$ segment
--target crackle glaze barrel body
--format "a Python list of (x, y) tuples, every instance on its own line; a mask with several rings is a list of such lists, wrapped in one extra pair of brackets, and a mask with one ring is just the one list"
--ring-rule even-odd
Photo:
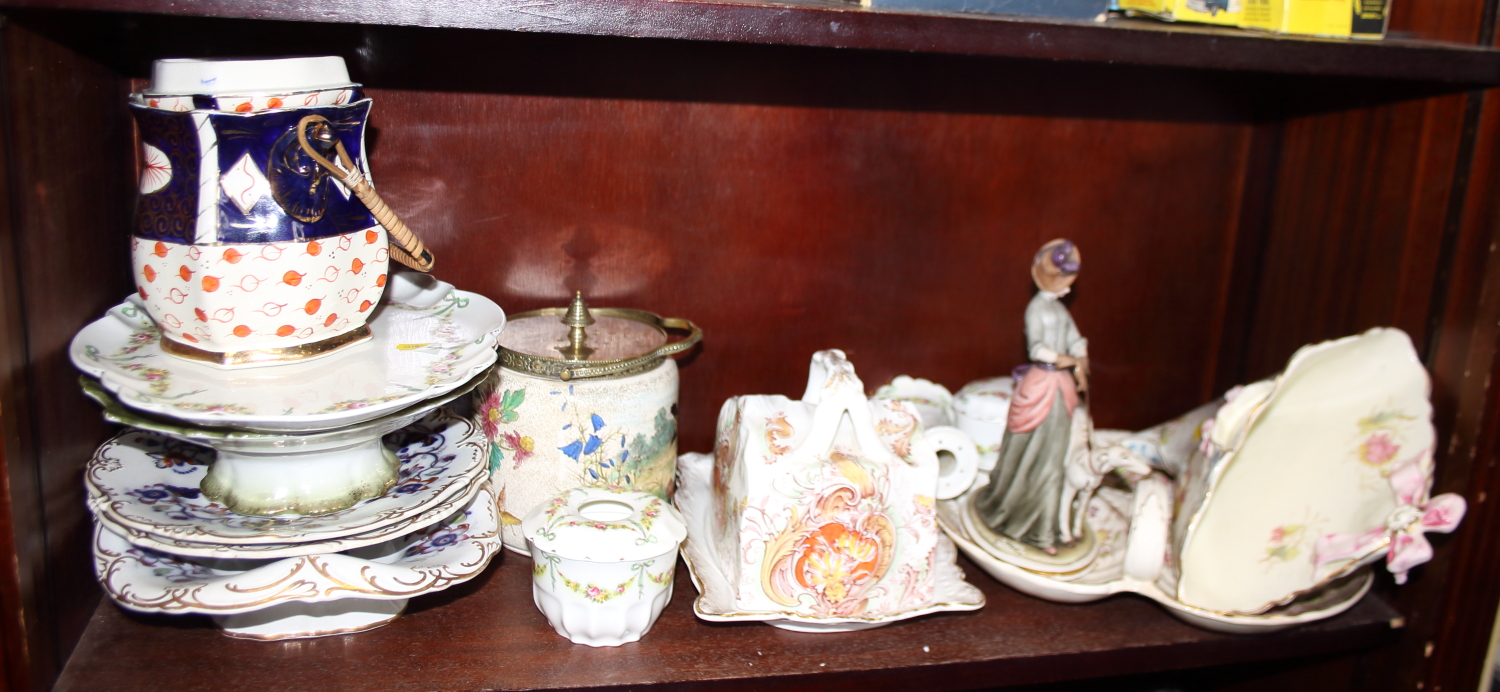
[(669, 499), (673, 489), (677, 448), (676, 412), (678, 389), (678, 368), (669, 357), (647, 372), (616, 379), (561, 381), (502, 367), (476, 392), (476, 407), (491, 443), (490, 469), (501, 499), (502, 538), (507, 548), (530, 554), (518, 522), (536, 505), (574, 487), (617, 487), (635, 489)]

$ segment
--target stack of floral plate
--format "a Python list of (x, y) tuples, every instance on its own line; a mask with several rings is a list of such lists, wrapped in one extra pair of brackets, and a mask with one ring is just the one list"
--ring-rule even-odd
[(129, 427), (99, 448), (84, 472), (95, 523), (94, 551), (96, 572), (107, 593), (122, 606), (142, 612), (210, 614), (231, 637), (278, 639), (363, 631), (397, 618), (409, 598), (449, 587), (478, 575), (500, 548), (498, 517), (488, 479), (488, 442), (479, 426), (445, 408), (485, 379), (493, 366), (504, 313), (490, 300), (423, 276), (394, 274), (387, 301), (369, 319), (373, 339), (316, 360), (230, 370), (178, 358), (160, 351), (156, 324), (130, 299), (78, 333), (70, 351), (75, 364), (91, 377), (82, 378), (84, 392), (103, 405), (106, 419)]

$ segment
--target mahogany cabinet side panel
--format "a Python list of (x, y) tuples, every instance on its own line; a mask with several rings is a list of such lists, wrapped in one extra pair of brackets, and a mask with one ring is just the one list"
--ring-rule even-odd
[(6, 335), (5, 447), (22, 606), (28, 633), (25, 658), (17, 660), (11, 647), (7, 661), (29, 667), (33, 689), (45, 689), (56, 675), (93, 611), (99, 593), (92, 574), (81, 471), (93, 448), (109, 434), (94, 405), (80, 395), (66, 349), (74, 333), (130, 291), (127, 232), (133, 184), (129, 118), (123, 107), (124, 82), (112, 71), (13, 23), (3, 33), (9, 216), (6, 223), (7, 285), (8, 320), (23, 317), (23, 327)]
[(1473, 97), (1481, 101), (1468, 193), (1463, 201), (1463, 219), (1454, 243), (1451, 270), (1444, 283), (1448, 299), (1436, 321), (1440, 330), (1430, 357), (1439, 422), (1439, 471), (1433, 493), (1456, 492), (1464, 496), (1469, 509), (1462, 528), (1450, 536), (1433, 536), (1436, 558), (1424, 568), (1418, 588), (1394, 592), (1396, 605), (1407, 614), (1411, 626), (1395, 662), (1399, 669), (1399, 684), (1408, 689), (1420, 683), (1427, 689), (1476, 689), (1491, 642), (1495, 610), (1500, 606), (1500, 586), (1493, 577), (1500, 568), (1500, 548), (1492, 538), (1500, 528), (1500, 471), (1500, 394), (1492, 384), (1500, 364), (1496, 346), (1500, 339), (1500, 193), (1500, 92), (1493, 91)]
[[(20, 291), (19, 242), (15, 222), (9, 166), (0, 166), (0, 648), (4, 663), (3, 686), (6, 692), (31, 690), (31, 663), (26, 652), (36, 649), (43, 638), (38, 616), (35, 566), (37, 561), (27, 556), (44, 556), (35, 464), (31, 462), (29, 389), (26, 364), (25, 313)], [(8, 161), (14, 134), (6, 127), (0, 127), (0, 161)], [(0, 76), (10, 63), (2, 49), (10, 37), (0, 29)], [(6, 93), (0, 81), (0, 95)]]

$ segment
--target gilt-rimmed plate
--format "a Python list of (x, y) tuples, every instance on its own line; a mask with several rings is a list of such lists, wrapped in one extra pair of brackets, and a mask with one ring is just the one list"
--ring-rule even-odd
[(122, 606), (139, 612), (224, 615), (254, 611), (285, 603), (317, 603), (347, 599), (402, 600), (445, 589), (478, 576), (501, 548), (494, 493), (486, 481), (472, 503), (443, 522), (414, 535), (362, 550), (359, 554), (320, 554), (273, 561), (227, 561), (192, 559), (139, 548), (100, 525), (95, 526), (93, 553), (97, 578), (111, 598)]
[(86, 467), (85, 478), (95, 511), (124, 526), (170, 540), (238, 546), (324, 541), (372, 532), (416, 516), (449, 497), (467, 489), (488, 470), (488, 441), (479, 425), (445, 410), (436, 411), (421, 421), (386, 438), (400, 465), (397, 482), (384, 494), (339, 511), (316, 516), (282, 515), (267, 517), (239, 515), (205, 497), (199, 488), (213, 455), (209, 450), (153, 432), (127, 431), (101, 446)]
[[(187, 541), (162, 537), (120, 524), (105, 513), (95, 511), (95, 521), (138, 547), (187, 557), (229, 560), (265, 560), (348, 551), (376, 544), (424, 529), (444, 519), (457, 510), (468, 505), (478, 494), (482, 485), (487, 481), (487, 475), (481, 473), (471, 484), (461, 491), (443, 499), (419, 513), (397, 522), (372, 531), (330, 540), (296, 543), (277, 543), (230, 545)], [(102, 498), (96, 495), (90, 495), (91, 506)]]
[[(331, 429), (372, 420), (459, 387), (497, 359), (496, 342), (505, 322), (504, 312), (492, 300), (438, 282), (412, 278), (407, 273), (393, 273), (388, 299), (374, 308), (369, 323), (373, 339), (317, 361), (287, 363), (249, 369), (225, 370), (164, 354), (159, 345), (159, 330), (134, 295), (79, 332), (69, 348), (74, 366), (96, 378), (126, 406), (198, 425), (276, 432), (302, 432)], [(295, 310), (296, 306), (266, 305), (261, 310)]]
[(932, 596), (922, 605), (899, 611), (864, 617), (811, 617), (792, 612), (746, 612), (737, 609), (734, 588), (721, 572), (710, 526), (713, 513), (711, 480), (713, 456), (704, 454), (689, 453), (680, 456), (678, 465), (679, 481), (674, 502), (688, 523), (688, 536), (682, 546), (682, 553), (699, 594), (694, 603), (694, 612), (700, 619), (719, 622), (759, 621), (788, 630), (806, 632), (846, 632), (872, 628), (923, 615), (939, 612), (978, 610), (985, 602), (982, 592), (964, 580), (964, 571), (956, 565), (957, 549), (945, 536), (938, 535)]

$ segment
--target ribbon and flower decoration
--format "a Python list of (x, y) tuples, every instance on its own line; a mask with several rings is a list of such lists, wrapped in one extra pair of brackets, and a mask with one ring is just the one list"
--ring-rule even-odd
[(1450, 533), (1459, 525), (1466, 511), (1466, 500), (1454, 493), (1445, 493), (1429, 499), (1430, 488), (1420, 462), (1428, 453), (1397, 463), (1391, 470), (1389, 480), (1397, 498), (1397, 506), (1388, 517), (1385, 526), (1356, 534), (1327, 534), (1317, 540), (1314, 547), (1315, 566), (1342, 559), (1358, 559), (1371, 554), (1383, 543), (1388, 542), (1387, 569), (1394, 574), (1396, 584), (1405, 584), (1409, 570), (1430, 560), (1434, 551), (1424, 534), (1428, 532)]

